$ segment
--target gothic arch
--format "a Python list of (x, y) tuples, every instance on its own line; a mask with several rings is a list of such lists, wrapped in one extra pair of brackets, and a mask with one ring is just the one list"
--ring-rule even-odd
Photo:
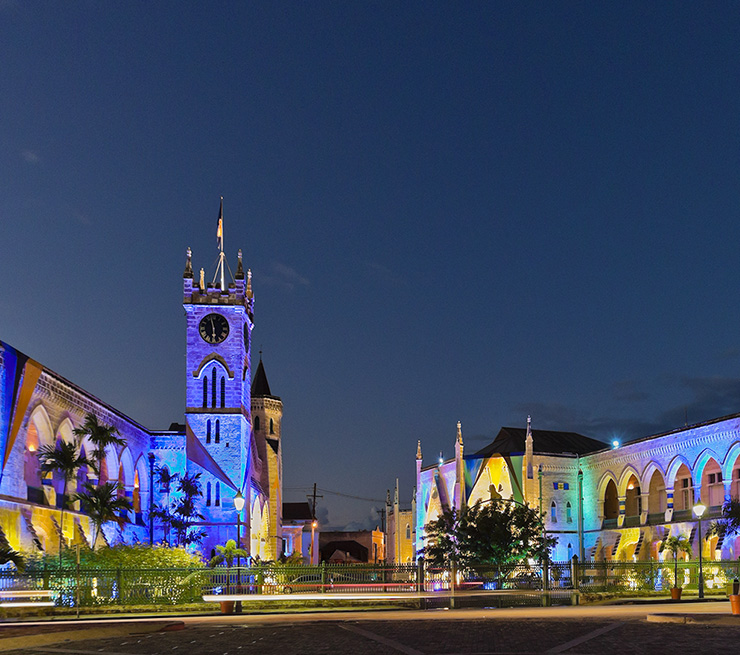
[(134, 480), (134, 465), (132, 455), (129, 447), (127, 445), (120, 454), (118, 470), (122, 472), (118, 481), (125, 489), (128, 493), (133, 488)]
[(636, 469), (631, 465), (627, 465), (623, 470), (618, 485), (617, 485), (619, 496), (621, 497), (625, 496), (627, 492), (627, 487), (630, 479), (633, 475), (637, 480), (639, 488), (642, 484), (640, 476)]
[(644, 467), (641, 479), (645, 484), (649, 485), (652, 479), (653, 475), (656, 471), (660, 473), (664, 481), (666, 480), (666, 473), (662, 466), (658, 463), (652, 460)]
[(602, 476), (597, 486), (597, 497), (599, 500), (603, 500), (606, 490), (607, 485), (612, 480), (619, 489), (619, 487), (616, 476), (610, 471), (606, 471)]
[(56, 436), (67, 443), (75, 443), (76, 441), (74, 433), (74, 426), (72, 422), (69, 417), (65, 417), (61, 422), (56, 432)]
[(213, 361), (218, 362), (225, 370), (230, 380), (234, 380), (234, 372), (229, 367), (224, 357), (217, 353), (211, 353), (202, 360), (196, 369), (192, 373), (193, 378), (199, 378), (207, 365)]
[(708, 448), (701, 452), (701, 453), (697, 458), (693, 468), (690, 467), (692, 474), (693, 481), (695, 486), (700, 486), (704, 469), (709, 461), (713, 459), (719, 464), (723, 459), (712, 450)]
[(668, 467), (665, 478), (667, 488), (674, 488), (677, 473), (682, 464), (685, 465), (691, 472), (691, 465), (687, 459), (682, 455), (676, 455), (671, 461)]
[(134, 487), (134, 494), (138, 493), (139, 512), (148, 512), (149, 508), (150, 481), (149, 474), (149, 469), (147, 459), (142, 453), (138, 459), (135, 466), (135, 471), (138, 476), (138, 489)]
[(33, 411), (30, 417), (29, 424), (33, 423), (37, 433), (40, 447), (47, 445), (55, 445), (54, 434), (48, 414), (43, 405), (39, 404)]
[(729, 448), (724, 459), (721, 463), (723, 478), (726, 480), (732, 480), (732, 472), (735, 464), (740, 454), (740, 442), (735, 441)]

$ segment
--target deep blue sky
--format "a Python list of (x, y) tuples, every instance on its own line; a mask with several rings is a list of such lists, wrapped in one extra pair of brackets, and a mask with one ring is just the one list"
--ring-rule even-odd
[[(186, 246), (192, 246), (195, 266), (213, 274), (217, 201), (224, 195), (226, 247), (233, 267), (239, 247), (253, 271), (256, 300), (255, 345), (262, 346), (270, 384), (284, 400), (284, 474), (287, 500), (300, 500), (310, 484), (366, 498), (382, 498), (398, 476), (404, 501), (412, 494), (416, 440), (421, 438), (426, 461), (452, 453), (456, 421), (461, 419), (468, 453), (490, 441), (502, 425), (524, 425), (529, 412), (535, 427), (579, 431), (599, 439), (632, 438), (720, 415), (740, 411), (740, 220), (740, 7), (727, 3), (433, 3), (44, 2), (0, 0), (0, 322), (0, 337), (151, 428), (182, 420), (184, 401), (184, 317), (180, 301)], [(324, 518), (332, 525), (369, 521), (373, 504), (324, 495)]]

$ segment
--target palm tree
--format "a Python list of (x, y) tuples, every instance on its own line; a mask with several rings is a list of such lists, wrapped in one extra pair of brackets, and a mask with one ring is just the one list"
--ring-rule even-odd
[(80, 501), (82, 509), (89, 517), (94, 527), (92, 538), (92, 549), (94, 550), (99, 533), (104, 523), (115, 520), (121, 524), (126, 520), (120, 514), (132, 510), (131, 502), (127, 498), (119, 496), (120, 485), (116, 483), (106, 483), (96, 486), (88, 482), (84, 486), (85, 491), (74, 495), (74, 499)]
[(102, 467), (102, 463), (108, 446), (126, 446), (126, 440), (118, 435), (120, 434), (116, 427), (99, 423), (95, 414), (91, 413), (87, 413), (82, 426), (73, 430), (74, 433), (80, 440), (87, 436), (94, 447), (90, 460), (91, 466), (98, 476), (99, 485)]
[(728, 536), (740, 532), (740, 500), (729, 498), (724, 503), (722, 507), (722, 518), (713, 523), (709, 529), (708, 534), (716, 534), (722, 536)]
[(44, 473), (51, 473), (56, 472), (62, 475), (63, 481), (60, 524), (59, 551), (59, 566), (62, 566), (63, 531), (64, 523), (64, 513), (66, 502), (67, 484), (75, 477), (78, 469), (83, 466), (91, 465), (90, 461), (80, 453), (75, 444), (61, 440), (57, 444), (44, 446), (37, 452), (40, 464), (40, 470)]
[(163, 527), (165, 542), (169, 543), (169, 531), (172, 521), (172, 515), (170, 509), (170, 492), (173, 483), (179, 479), (179, 474), (176, 473), (172, 474), (166, 466), (157, 466), (154, 473), (157, 477), (157, 482), (164, 490), (166, 497), (166, 503), (161, 507), (156, 507), (152, 508), (151, 513), (153, 517), (161, 522)]
[(23, 572), (25, 569), (25, 560), (21, 553), (14, 550), (6, 543), (0, 545), (0, 565), (3, 565), (12, 562), (16, 567), (19, 572)]
[(202, 495), (202, 485), (200, 481), (201, 473), (181, 475), (178, 480), (178, 490), (182, 496), (173, 505), (173, 513), (171, 524), (175, 531), (178, 546), (185, 546), (191, 543), (197, 543), (205, 537), (205, 532), (201, 530), (191, 530), (191, 526), (196, 519), (202, 519), (203, 515), (198, 512), (195, 505), (196, 499)]
[(241, 557), (246, 558), (250, 555), (245, 549), (237, 548), (235, 540), (228, 540), (224, 546), (218, 545), (215, 547), (218, 552), (209, 562), (208, 566), (212, 567), (225, 562), (227, 570), (227, 593), (230, 589), (230, 574), (229, 570), (233, 565), (234, 558)]
[(670, 536), (664, 541), (664, 549), (672, 554), (674, 561), (674, 588), (678, 588), (677, 580), (678, 576), (677, 569), (677, 559), (679, 551), (686, 553), (691, 557), (692, 555), (692, 549), (690, 543), (684, 534), (678, 534), (680, 535)]

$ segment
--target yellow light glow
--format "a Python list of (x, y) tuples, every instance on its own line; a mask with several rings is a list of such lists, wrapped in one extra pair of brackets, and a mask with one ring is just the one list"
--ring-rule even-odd
[(34, 445), (32, 444), (28, 446), (28, 451), (31, 452), (35, 452), (36, 449)]

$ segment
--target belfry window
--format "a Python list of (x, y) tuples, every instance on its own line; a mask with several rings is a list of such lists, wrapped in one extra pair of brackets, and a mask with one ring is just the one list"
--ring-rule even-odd
[(225, 377), (221, 375), (220, 382), (220, 395), (221, 393), (220, 402), (220, 406), (221, 408), (225, 408)]
[(254, 429), (255, 431), (259, 431), (260, 429), (260, 418), (259, 416), (255, 416), (254, 419)]
[(208, 381), (207, 376), (204, 376), (203, 381), (203, 408), (207, 408), (208, 394)]
[(220, 420), (216, 418), (215, 427), (215, 443), (220, 443)]
[(269, 430), (270, 434), (274, 434), (274, 425), (272, 417), (269, 422)]
[(211, 482), (207, 482), (206, 487), (206, 506), (210, 506), (211, 504)]
[(217, 482), (215, 485), (215, 500), (214, 505), (217, 507), (221, 506), (220, 505), (220, 483)]
[(216, 370), (215, 366), (212, 370), (212, 390), (211, 407), (216, 409)]
[(211, 442), (211, 421), (210, 418), (207, 422), (206, 439), (206, 444), (210, 444)]
[(411, 529), (410, 524), (407, 523), (406, 526), (406, 539), (410, 539), (411, 537)]
[(566, 521), (567, 523), (571, 523), (573, 522), (572, 515), (572, 508), (570, 502), (567, 502), (566, 507)]
[(551, 521), (554, 523), (558, 522), (557, 521), (557, 512), (556, 503), (553, 501), (551, 504), (550, 513), (551, 511)]

